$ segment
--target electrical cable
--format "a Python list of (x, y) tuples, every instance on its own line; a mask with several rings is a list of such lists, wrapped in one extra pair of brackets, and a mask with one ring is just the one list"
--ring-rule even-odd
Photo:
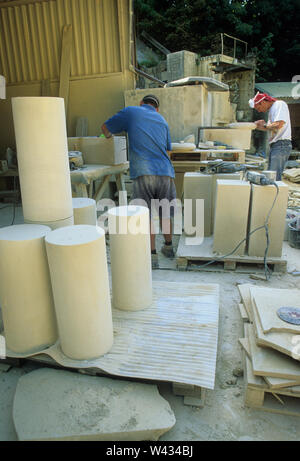
[(264, 265), (266, 280), (269, 280), (271, 274), (269, 269), (267, 265), (267, 255), (269, 248), (269, 235), (268, 222), (279, 193), (279, 188), (278, 186), (275, 182), (270, 184), (275, 186), (277, 190), (276, 195), (273, 202), (271, 207), (268, 213), (265, 221), (263, 225), (256, 228), (247, 234), (245, 238), (241, 241), (238, 244), (231, 252), (225, 255), (216, 258), (200, 266), (197, 266), (200, 268), (205, 267), (211, 264), (220, 260), (222, 260), (230, 256), (235, 253), (235, 252), (241, 245), (245, 241), (254, 233), (258, 231), (258, 230), (265, 229), (266, 232), (267, 244), (264, 256)]

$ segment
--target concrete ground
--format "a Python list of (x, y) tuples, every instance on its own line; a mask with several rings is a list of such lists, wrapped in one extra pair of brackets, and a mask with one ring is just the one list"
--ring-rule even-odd
[[(289, 272), (300, 271), (300, 250), (292, 249), (286, 242), (283, 247), (288, 261), (288, 273), (272, 275), (268, 282), (255, 280), (251, 278), (249, 273), (229, 272), (216, 272), (200, 271), (196, 269), (182, 272), (176, 270), (175, 260), (166, 260), (163, 255), (159, 254), (160, 265), (162, 269), (153, 271), (153, 279), (176, 282), (188, 282), (217, 283), (220, 287), (220, 303), (219, 334), (215, 389), (206, 391), (205, 408), (190, 407), (183, 404), (183, 397), (173, 396), (170, 383), (162, 383), (158, 384), (161, 395), (168, 400), (175, 414), (177, 422), (173, 428), (161, 437), (162, 441), (294, 441), (300, 440), (300, 418), (265, 412), (244, 407), (244, 381), (243, 376), (236, 376), (236, 369), (243, 370), (243, 358), (238, 339), (243, 336), (243, 325), (238, 308), (240, 297), (237, 287), (239, 283), (250, 283), (258, 286), (282, 288), (300, 288), (300, 276), (293, 275)], [(12, 405), (15, 390), (19, 377), (41, 366), (28, 360), (21, 368), (13, 367), (7, 372), (0, 372), (0, 441), (12, 441), (17, 440), (12, 418)], [(0, 226), (11, 225), (13, 216), (12, 208), (0, 209)], [(22, 211), (20, 207), (16, 208), (15, 224), (23, 222)], [(157, 239), (162, 242), (161, 235)], [(174, 239), (178, 243), (178, 236)]]

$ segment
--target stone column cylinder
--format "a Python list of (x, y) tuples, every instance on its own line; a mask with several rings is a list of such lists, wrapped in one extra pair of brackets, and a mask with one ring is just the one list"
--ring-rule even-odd
[(76, 360), (87, 360), (96, 358), (108, 352), (113, 345), (113, 330), (110, 295), (107, 264), (105, 238), (105, 233), (100, 227), (85, 225), (77, 225), (57, 229), (48, 234), (46, 240), (46, 246), (49, 265), (60, 340), (63, 353), (70, 358)]
[(12, 99), (12, 107), (17, 149), (18, 164), (22, 201), (24, 217), (25, 222), (49, 224), (50, 228), (58, 227), (53, 223), (61, 222), (63, 226), (70, 218), (72, 226), (73, 208), (69, 164), (64, 102), (64, 98), (46, 97), (17, 97)]
[(108, 223), (110, 239), (111, 270), (112, 274), (112, 302), (114, 307), (123, 310), (140, 310), (149, 307), (152, 302), (152, 276), (151, 259), (150, 236), (150, 225), (149, 212), (148, 208), (140, 206), (122, 206), (113, 208), (108, 211)]
[(21, 224), (7, 227), (0, 229), (0, 302), (2, 309), (5, 336), (7, 348), (14, 352), (22, 354), (32, 353), (41, 350), (54, 344), (58, 337), (50, 277), (45, 246), (45, 236), (52, 231), (47, 226)]
[(96, 225), (97, 223), (96, 201), (94, 199), (77, 197), (72, 199), (74, 219), (74, 225)]

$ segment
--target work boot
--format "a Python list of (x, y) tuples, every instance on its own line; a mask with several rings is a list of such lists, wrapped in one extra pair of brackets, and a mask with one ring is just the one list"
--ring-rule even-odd
[(166, 243), (162, 246), (161, 250), (162, 254), (168, 258), (174, 258), (175, 254), (174, 255), (174, 250), (172, 244), (171, 245), (167, 245)]
[(156, 254), (151, 254), (152, 268), (153, 269), (157, 269), (159, 268), (158, 255)]

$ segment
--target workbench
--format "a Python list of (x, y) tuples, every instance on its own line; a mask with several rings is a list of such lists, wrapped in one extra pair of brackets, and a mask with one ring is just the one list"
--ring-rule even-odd
[[(125, 162), (117, 165), (110, 165), (88, 164), (84, 165), (82, 168), (70, 171), (71, 181), (72, 186), (74, 186), (75, 192), (77, 197), (87, 197), (95, 199), (96, 201), (100, 200), (112, 176), (115, 176), (118, 191), (125, 191), (125, 185), (123, 175), (129, 170), (129, 162)], [(19, 175), (17, 169), (10, 169), (7, 171), (0, 174), (0, 177), (18, 177)], [(94, 192), (94, 183), (100, 179), (102, 182)]]
[[(129, 170), (129, 162), (125, 162), (117, 165), (110, 165), (88, 164), (84, 165), (82, 168), (71, 171), (71, 183), (74, 188), (77, 197), (87, 197), (92, 198), (97, 201), (100, 200), (112, 176), (115, 176), (118, 191), (125, 191), (125, 185), (123, 175)], [(102, 182), (94, 192), (94, 182), (100, 179)]]

